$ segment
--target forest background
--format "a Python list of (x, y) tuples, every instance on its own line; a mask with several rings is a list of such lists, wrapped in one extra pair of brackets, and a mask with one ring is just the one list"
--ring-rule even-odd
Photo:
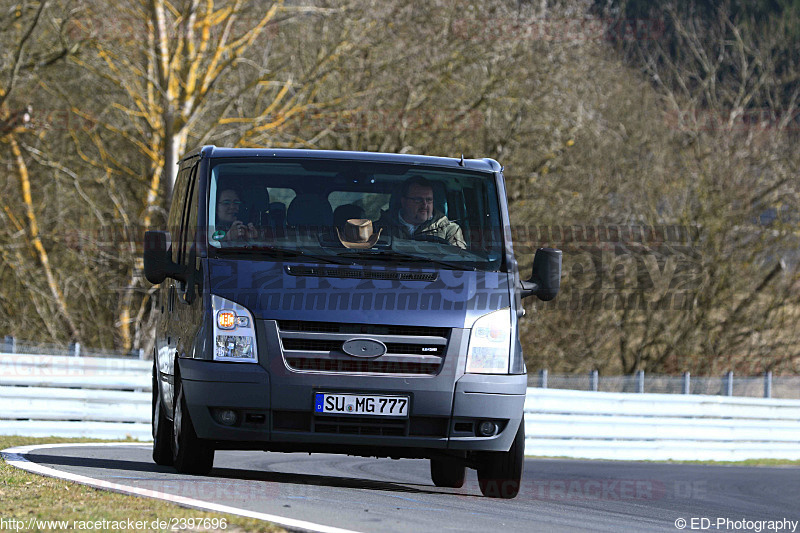
[(410, 3), (380, 0), (115, 0), (0, 0), (0, 317), (0, 336), (109, 349), (152, 351), (155, 291), (141, 276), (141, 240), (145, 229), (163, 227), (179, 156), (201, 144), (380, 151), (494, 158), (504, 165), (517, 255), (526, 274), (537, 246), (556, 246), (565, 251), (561, 293), (553, 303), (529, 302), (520, 330), (529, 369), (613, 374), (634, 372), (718, 374), (722, 371), (800, 373), (800, 252), (800, 109), (800, 0), (646, 2), (639, 0), (429, 0)]

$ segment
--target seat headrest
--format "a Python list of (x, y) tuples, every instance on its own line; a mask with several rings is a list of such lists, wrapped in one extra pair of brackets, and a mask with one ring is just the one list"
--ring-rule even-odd
[(321, 196), (317, 195), (301, 195), (294, 198), (287, 209), (286, 220), (288, 226), (331, 226), (333, 221), (333, 213), (329, 202)]
[(343, 204), (336, 208), (333, 213), (333, 225), (340, 228), (344, 228), (348, 219), (364, 219), (366, 218), (364, 209), (358, 205), (352, 204)]

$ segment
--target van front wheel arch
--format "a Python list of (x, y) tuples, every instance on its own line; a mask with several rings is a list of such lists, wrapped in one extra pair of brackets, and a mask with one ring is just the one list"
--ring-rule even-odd
[(152, 427), (153, 445), (152, 456), (155, 463), (164, 466), (173, 466), (172, 439), (172, 423), (166, 416), (161, 398), (159, 381), (158, 376), (158, 370), (154, 364), (153, 368), (152, 387)]
[(523, 473), (525, 440), (524, 423), (523, 418), (512, 445), (508, 452), (483, 452), (479, 460), (479, 465), (477, 469), (480, 490), (484, 496), (489, 497), (508, 499), (516, 497), (519, 492)]
[(202, 475), (208, 474), (213, 467), (214, 449), (210, 444), (198, 438), (195, 432), (187, 407), (184, 389), (178, 376), (176, 374), (176, 385), (174, 405), (172, 450), (174, 466), (179, 473)]

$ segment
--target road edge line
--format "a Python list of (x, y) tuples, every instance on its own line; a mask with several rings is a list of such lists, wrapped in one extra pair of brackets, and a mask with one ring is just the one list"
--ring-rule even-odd
[(16, 468), (41, 475), (70, 481), (98, 489), (130, 495), (162, 500), (185, 507), (214, 512), (225, 513), (269, 522), (298, 531), (306, 531), (324, 533), (358, 533), (353, 531), (296, 519), (252, 511), (142, 488), (128, 486), (61, 471), (38, 464), (27, 459), (25, 455), (35, 450), (66, 447), (147, 446), (147, 443), (121, 443), (66, 443), (19, 446), (0, 451), (5, 461)]

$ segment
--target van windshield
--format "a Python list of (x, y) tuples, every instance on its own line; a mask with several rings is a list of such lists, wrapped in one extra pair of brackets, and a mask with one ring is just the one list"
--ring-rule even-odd
[(495, 271), (503, 269), (503, 246), (500, 207), (493, 174), (389, 163), (325, 160), (284, 160), (273, 162), (221, 159), (212, 166), (209, 194), (208, 240), (212, 254), (227, 256), (241, 254), (306, 258), (316, 262), (438, 266), (457, 269)]

